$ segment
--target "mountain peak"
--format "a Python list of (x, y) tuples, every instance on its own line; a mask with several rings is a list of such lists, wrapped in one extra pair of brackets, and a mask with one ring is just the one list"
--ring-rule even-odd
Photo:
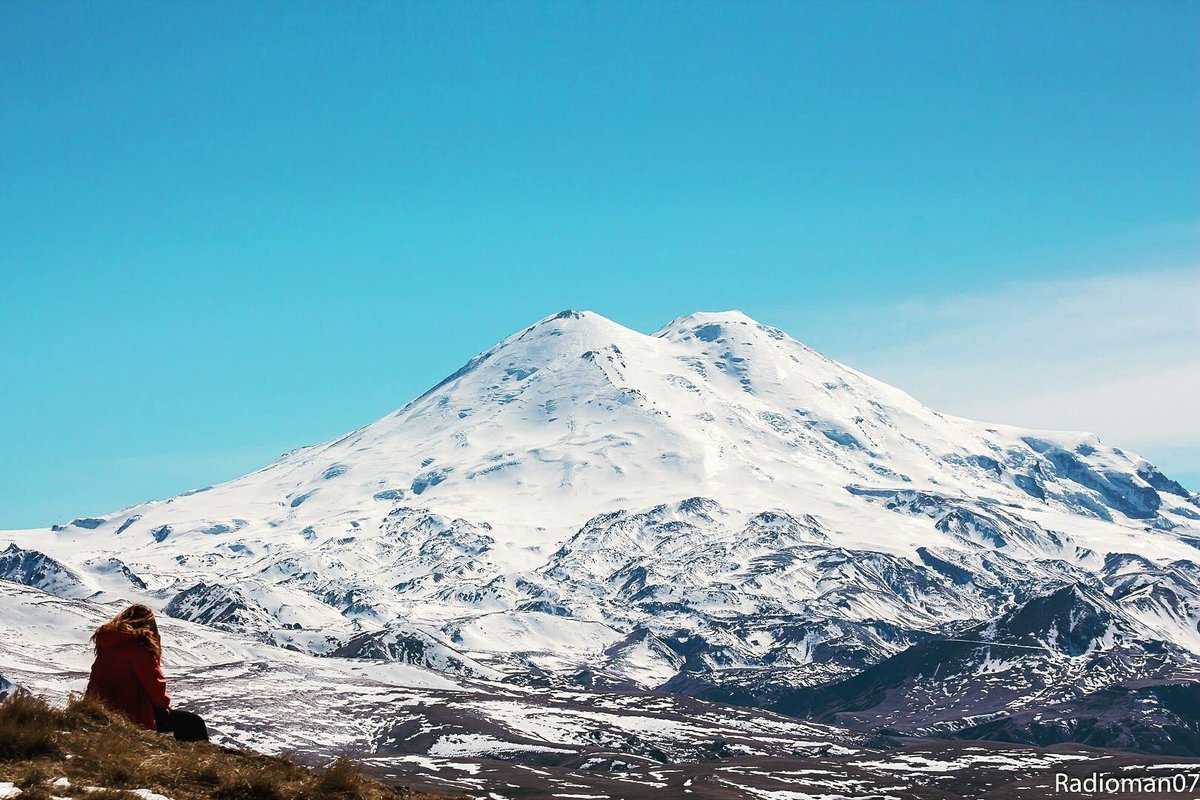
[[(738, 309), (721, 311), (698, 311), (675, 318), (651, 335), (660, 338), (698, 338), (704, 341), (714, 341), (724, 333), (757, 331), (776, 339), (788, 338), (783, 332), (761, 323)], [(555, 330), (584, 329), (602, 332), (632, 335), (634, 331), (594, 311), (582, 309), (565, 309), (541, 319), (511, 337), (509, 341), (519, 341), (540, 328), (549, 328)]]
[(744, 313), (738, 310), (725, 310), (727, 311), (708, 312), (698, 311), (675, 318), (661, 328), (655, 335), (660, 335), (671, 330), (683, 330), (706, 325), (732, 325), (736, 324), (749, 325), (759, 325), (759, 323)]
[(503, 344), (524, 340), (535, 332), (554, 331), (551, 335), (557, 335), (563, 332), (591, 332), (603, 335), (620, 335), (632, 333), (629, 329), (596, 312), (589, 310), (566, 309), (543, 318), (509, 337)]
[(565, 309), (557, 313), (546, 317), (536, 323), (539, 324), (559, 320), (579, 320), (600, 319), (611, 322), (602, 316), (590, 310)]
[[(1152, 468), (1096, 445), (1066, 453), (1052, 433), (993, 427), (937, 414), (902, 392), (825, 357), (739, 311), (697, 312), (678, 317), (651, 337), (591, 311), (567, 308), (513, 333), (392, 414), (324, 444), (295, 451), (263, 470), (193, 496), (133, 508), (106, 519), (162, 542), (160, 531), (232, 532), (241, 537), (335, 519), (370, 524), (381, 503), (419, 498), (423, 507), (495, 525), (514, 548), (564, 535), (589, 515), (701, 494), (733, 507), (794, 509), (835, 518), (846, 512), (845, 486), (869, 486), (864, 503), (899, 487), (962, 495), (985, 492), (989, 502), (1043, 504), (1106, 520), (1130, 507), (1120, 499), (1135, 489), (1147, 498), (1134, 511), (1156, 505), (1189, 520), (1188, 498), (1158, 493), (1143, 480), (1170, 487)], [(846, 536), (883, 551), (910, 554), (924, 538), (895, 535), (886, 528), (853, 527)], [(1174, 540), (1168, 549), (1177, 559), (1191, 553)]]
[(701, 311), (691, 313), (680, 318), (678, 320), (697, 324), (716, 323), (727, 323), (760, 324), (741, 310), (731, 309), (730, 310), (709, 312)]
[(791, 339), (786, 334), (777, 329), (759, 322), (739, 310), (730, 310), (717, 312), (696, 312), (676, 318), (653, 334), (655, 337), (674, 340), (697, 339), (704, 342), (716, 341), (725, 337), (738, 338), (764, 336), (780, 341)]

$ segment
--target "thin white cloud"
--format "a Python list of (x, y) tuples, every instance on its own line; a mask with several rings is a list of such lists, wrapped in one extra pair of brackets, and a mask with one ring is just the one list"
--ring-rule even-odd
[(1200, 471), (1200, 267), (1015, 284), (996, 291), (859, 308), (839, 314), (841, 324), (855, 331), (828, 354), (905, 390), (935, 409), (961, 416), (1037, 428), (1093, 431), (1106, 441), (1152, 457), (1153, 452), (1172, 452), (1171, 460), (1187, 471)]

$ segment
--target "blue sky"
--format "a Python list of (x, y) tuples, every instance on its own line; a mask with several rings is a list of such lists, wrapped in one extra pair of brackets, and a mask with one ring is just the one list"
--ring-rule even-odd
[(950, 412), (1030, 425), (1094, 429), (1200, 489), (1200, 429), (1189, 399), (1200, 378), (1196, 305), (1200, 304), (1200, 3), (271, 3), (7, 3), (0, 4), (0, 443), (0, 528), (46, 524), (237, 476), (294, 447), (332, 437), (397, 407), (512, 330), (565, 307), (589, 308), (645, 332), (689, 311), (738, 308)]

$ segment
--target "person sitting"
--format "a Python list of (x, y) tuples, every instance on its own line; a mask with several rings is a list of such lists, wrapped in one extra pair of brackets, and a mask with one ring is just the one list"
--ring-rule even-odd
[(178, 741), (208, 741), (207, 728), (202, 718), (193, 713), (172, 708), (161, 664), (161, 639), (153, 610), (143, 604), (133, 604), (102, 625), (91, 636), (96, 655), (85, 694), (146, 729), (173, 733)]

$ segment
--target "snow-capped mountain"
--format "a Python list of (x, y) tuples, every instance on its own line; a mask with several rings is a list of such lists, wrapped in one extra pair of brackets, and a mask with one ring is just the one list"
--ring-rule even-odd
[[(414, 662), (464, 676), (550, 685), (674, 690), (754, 705), (777, 705), (796, 687), (836, 684), (903, 652), (939, 652), (934, 643), (966, 635), (1071, 586), (1101, 605), (1122, 632), (1078, 653), (1058, 639), (1045, 642), (1061, 671), (1037, 669), (1051, 692), (1098, 654), (1161, 648), (1166, 672), (1200, 659), (1200, 499), (1143, 459), (1082, 433), (1034, 431), (946, 416), (737, 312), (688, 315), (647, 336), (589, 312), (567, 311), (511, 335), (393, 414), (332, 441), (296, 450), (261, 470), (221, 485), (42, 530), (1, 533), (0, 577), (74, 599), (142, 599), (172, 615), (306, 653)], [(1139, 674), (1137, 659), (1090, 688), (1095, 693)]]

